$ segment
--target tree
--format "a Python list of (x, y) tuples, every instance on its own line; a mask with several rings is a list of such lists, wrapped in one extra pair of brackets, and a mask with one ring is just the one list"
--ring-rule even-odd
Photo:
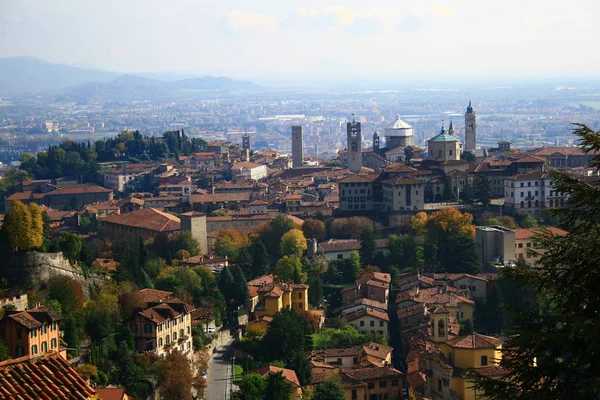
[(74, 234), (66, 233), (60, 242), (60, 246), (61, 250), (67, 259), (73, 262), (77, 261), (83, 245), (80, 237)]
[(330, 236), (343, 239), (347, 238), (352, 239), (359, 239), (363, 229), (369, 229), (374, 230), (374, 224), (369, 218), (363, 217), (352, 217), (350, 218), (337, 218), (332, 221), (330, 227)]
[(30, 235), (29, 244), (29, 248), (36, 248), (42, 246), (43, 242), (43, 231), (44, 227), (42, 215), (42, 211), (38, 205), (34, 203), (30, 203), (28, 206), (30, 214), (30, 224), (29, 231)]
[(447, 176), (444, 180), (444, 185), (442, 195), (442, 199), (445, 201), (451, 201), (455, 200), (455, 192), (453, 191), (453, 187), (451, 179)]
[(250, 296), (246, 279), (244, 273), (241, 268), (237, 267), (232, 267), (232, 274), (234, 281), (233, 294), (233, 298), (238, 306), (244, 306), (250, 301)]
[(29, 250), (33, 242), (33, 237), (32, 226), (31, 211), (27, 206), (19, 201), (14, 201), (11, 206), (10, 212), (6, 216), (2, 228), (7, 234), (11, 247), (17, 250)]
[(473, 328), (470, 318), (466, 320), (461, 322), (460, 325), (459, 336), (463, 336), (472, 334), (473, 332)]
[(317, 219), (306, 219), (302, 226), (302, 230), (306, 238), (312, 238), (316, 239), (320, 241), (324, 240), (326, 236), (326, 228), (325, 223)]
[(472, 185), (468, 183), (464, 186), (466, 187), (461, 191), (460, 196), (461, 200), (466, 204), (472, 204), (474, 200), (475, 196), (474, 189)]
[(331, 377), (318, 385), (314, 394), (311, 400), (344, 400), (346, 399), (343, 387), (340, 381), (339, 377)]
[(284, 234), (280, 242), (280, 251), (283, 256), (288, 256), (301, 257), (304, 252), (307, 248), (307, 242), (302, 231), (298, 229), (292, 229)]
[(252, 273), (250, 276), (252, 279), (266, 274), (270, 271), (270, 266), (269, 257), (265, 246), (261, 240), (256, 238), (252, 241), (249, 249), (252, 257)]
[(306, 274), (302, 269), (302, 263), (299, 257), (293, 256), (289, 256), (285, 255), (279, 260), (277, 262), (273, 271), (273, 274), (277, 276), (279, 280), (285, 282), (298, 283), (302, 283), (306, 281)]
[(494, 218), (499, 221), (501, 226), (505, 227), (509, 229), (517, 229), (518, 227), (513, 217), (507, 216), (499, 216)]
[(214, 250), (216, 254), (223, 256), (227, 256), (233, 258), (236, 256), (239, 249), (250, 244), (248, 236), (234, 229), (225, 229), (220, 231), (215, 242)]
[(311, 369), (311, 365), (307, 358), (301, 353), (296, 353), (296, 354), (291, 364), (291, 368), (295, 371), (299, 381), (300, 385), (303, 387), (311, 384), (312, 378)]
[(470, 151), (463, 151), (461, 154), (460, 158), (463, 160), (467, 161), (470, 163), (476, 163), (476, 156)]
[(491, 334), (501, 334), (504, 323), (504, 302), (501, 291), (498, 285), (493, 285), (487, 300), (485, 307), (485, 314), (484, 318), (487, 323), (488, 332)]
[(361, 246), (359, 250), (360, 258), (363, 265), (368, 265), (372, 263), (375, 257), (377, 252), (376, 239), (374, 231), (372, 229), (364, 228), (361, 233), (360, 238), (360, 242)]
[(535, 217), (529, 215), (522, 219), (523, 220), (519, 223), (521, 227), (527, 229), (532, 228), (536, 228), (538, 227), (538, 223)]
[(194, 238), (190, 232), (180, 232), (180, 233), (171, 239), (170, 239), (168, 244), (172, 254), (176, 254), (182, 250), (187, 251), (191, 256), (195, 256), (200, 254), (200, 245), (198, 241)]
[[(292, 361), (297, 353), (303, 351), (306, 343), (306, 335), (310, 334), (311, 330), (306, 321), (294, 311), (286, 308), (275, 314), (266, 334), (261, 342), (263, 348), (263, 352), (268, 360), (282, 360), (288, 363)], [(277, 346), (272, 345), (277, 342)]]
[(121, 342), (115, 355), (115, 361), (116, 369), (115, 378), (117, 384), (121, 385), (130, 390), (132, 389), (143, 373), (143, 370), (135, 364), (134, 354), (125, 342)]
[(78, 311), (82, 309), (85, 298), (81, 285), (74, 279), (63, 275), (58, 275), (50, 278), (48, 282), (48, 294), (47, 296), (49, 300), (55, 300), (59, 303), (64, 314), (69, 314), (75, 311)]
[(475, 178), (473, 187), (474, 189), (475, 198), (482, 203), (483, 207), (488, 207), (490, 203), (491, 193), (491, 186), (490, 181), (488, 177), (484, 175), (480, 175)]
[(288, 399), (292, 390), (291, 386), (285, 379), (281, 371), (276, 373), (271, 373), (266, 380), (267, 384), (266, 395), (263, 400), (277, 400)]
[(281, 239), (285, 233), (293, 229), (294, 229), (294, 223), (286, 216), (282, 214), (278, 214), (272, 221), (261, 230), (260, 235), (260, 240), (266, 245), (268, 245), (267, 252), (273, 257), (279, 256), (281, 247), (272, 245), (275, 244), (280, 243)]
[(319, 337), (318, 341), (315, 341), (314, 346), (319, 349), (336, 348), (344, 348), (359, 345), (370, 342), (373, 342), (386, 345), (386, 341), (383, 336), (375, 332), (370, 332), (362, 335), (357, 329), (349, 325), (347, 325), (340, 328), (328, 328), (324, 329)]
[(309, 285), (308, 298), (309, 304), (314, 307), (318, 307), (321, 303), (323, 298), (323, 292), (322, 283), (321, 279), (319, 275), (314, 274), (309, 276), (307, 283)]
[(10, 355), (8, 346), (6, 344), (2, 338), (0, 338), (0, 362), (3, 361), (10, 359)]
[(409, 166), (411, 161), (414, 157), (415, 152), (412, 146), (407, 146), (404, 148), (405, 162)]
[(246, 400), (263, 400), (265, 396), (267, 388), (267, 382), (261, 375), (257, 374), (250, 374), (246, 375), (243, 375), (238, 385), (242, 394), (244, 395)]
[(191, 392), (193, 377), (190, 363), (186, 356), (175, 349), (168, 354), (159, 366), (160, 373), (159, 377), (160, 387), (160, 394), (162, 399), (181, 400), (192, 400)]
[(422, 269), (424, 261), (423, 248), (418, 241), (415, 236), (406, 234), (402, 235), (395, 235), (393, 234), (388, 237), (388, 247), (389, 253), (387, 257), (389, 265), (393, 265), (402, 270), (418, 271)]
[(425, 235), (427, 239), (439, 240), (443, 238), (451, 232), (463, 234), (475, 238), (475, 227), (472, 223), (474, 217), (469, 213), (462, 213), (454, 207), (446, 207), (441, 210), (433, 213), (429, 216), (423, 212), (419, 212), (416, 216), (411, 219), (411, 223), (415, 231), (420, 235)]
[[(503, 379), (479, 378), (476, 382), (477, 389), (490, 399), (597, 399), (600, 395), (600, 348), (596, 339), (600, 326), (597, 311), (600, 307), (600, 295), (597, 284), (600, 278), (598, 263), (600, 256), (600, 192), (597, 187), (566, 174), (552, 171), (553, 184), (558, 192), (570, 197), (568, 208), (551, 210), (560, 218), (562, 227), (570, 233), (564, 236), (555, 236), (549, 231), (542, 231), (534, 238), (538, 249), (546, 249), (534, 268), (512, 268), (503, 270), (502, 274), (538, 294), (543, 303), (544, 313), (534, 312), (524, 309), (517, 310), (502, 347), (503, 356), (500, 364), (508, 373)], [(575, 131), (585, 152), (592, 156), (592, 167), (600, 168), (600, 132), (596, 132), (584, 125), (577, 125)]]
[(235, 283), (234, 278), (229, 267), (224, 267), (219, 276), (219, 284), (218, 282), (219, 289), (225, 298), (227, 303), (227, 304), (231, 304), (232, 299), (234, 299), (235, 295)]

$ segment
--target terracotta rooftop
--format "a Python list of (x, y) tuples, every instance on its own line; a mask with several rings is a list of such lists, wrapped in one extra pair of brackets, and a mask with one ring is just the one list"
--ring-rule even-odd
[(211, 203), (224, 202), (249, 201), (250, 197), (250, 192), (242, 192), (238, 193), (234, 192), (235, 193), (226, 193), (204, 194), (194, 194), (190, 195), (190, 203)]
[(389, 322), (389, 318), (387, 313), (379, 311), (374, 309), (368, 308), (363, 308), (365, 309), (358, 310), (354, 312), (345, 314), (343, 318), (347, 321), (352, 321), (359, 318), (363, 317), (367, 315), (371, 317)]
[(125, 398), (126, 398), (125, 390), (126, 389), (113, 387), (114, 388), (111, 388), (97, 389), (97, 392), (100, 397), (101, 400), (121, 400)]
[(352, 174), (338, 180), (338, 183), (370, 183), (376, 180), (378, 176), (379, 175), (373, 174)]
[(119, 225), (150, 230), (158, 232), (163, 232), (176, 231), (180, 229), (180, 219), (175, 216), (153, 208), (144, 208), (129, 213), (119, 214), (112, 214), (103, 219), (101, 223), (111, 223)]
[(294, 370), (288, 369), (272, 366), (268, 366), (262, 368), (250, 370), (243, 373), (243, 375), (258, 374), (266, 378), (267, 377), (272, 374), (281, 372), (286, 381), (296, 388), (300, 387), (300, 383)]
[(34, 358), (27, 356), (11, 360), (0, 362), (0, 400), (30, 400), (77, 399), (86, 400), (97, 392), (87, 384), (66, 361), (55, 352), (50, 352), (40, 357)]
[(495, 348), (503, 343), (503, 339), (489, 336), (482, 335), (477, 333), (473, 333), (473, 334), (465, 336), (460, 336), (450, 339), (445, 343), (451, 347), (460, 348), (474, 349), (489, 348)]
[(393, 377), (402, 377), (403, 373), (393, 368), (387, 367), (371, 367), (369, 368), (365, 368), (350, 370), (345, 371), (345, 373), (354, 378), (358, 379), (362, 381), (374, 379), (379, 379)]
[(139, 291), (143, 298), (147, 303), (160, 301), (161, 300), (173, 295), (173, 293), (171, 292), (153, 289), (149, 289), (147, 288)]
[(538, 234), (544, 235), (543, 234), (545, 230), (549, 231), (553, 235), (565, 236), (569, 233), (559, 228), (553, 227), (546, 227), (542, 229), (538, 228), (539, 229), (515, 229), (515, 240), (519, 240), (528, 239)]
[(47, 307), (43, 306), (40, 306), (35, 308), (24, 311), (6, 311), (3, 318), (4, 320), (9, 318), (22, 325), (30, 329), (40, 327), (44, 323), (59, 321), (63, 319), (59, 314)]
[(248, 286), (255, 286), (260, 287), (264, 285), (269, 283), (273, 283), (273, 275), (263, 275), (247, 282)]

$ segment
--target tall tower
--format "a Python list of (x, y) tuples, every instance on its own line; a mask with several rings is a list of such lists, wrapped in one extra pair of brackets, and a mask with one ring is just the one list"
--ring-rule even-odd
[(376, 152), (378, 152), (380, 148), (380, 136), (378, 132), (376, 130), (373, 135), (373, 150)]
[(303, 163), (303, 137), (302, 126), (296, 125), (292, 127), (292, 156), (293, 168), (302, 167)]
[(362, 166), (362, 148), (361, 123), (354, 120), (347, 123), (347, 156), (348, 168), (350, 172), (355, 173), (360, 173)]
[(465, 150), (467, 151), (474, 152), (476, 148), (476, 115), (471, 104), (470, 100), (465, 115)]
[(200, 212), (193, 211), (180, 214), (180, 226), (182, 232), (189, 232), (193, 238), (197, 240), (200, 246), (200, 250), (201, 254), (208, 254), (207, 224), (206, 214)]
[(242, 138), (242, 155), (245, 161), (250, 161), (250, 138), (248, 134), (246, 133), (245, 132)]

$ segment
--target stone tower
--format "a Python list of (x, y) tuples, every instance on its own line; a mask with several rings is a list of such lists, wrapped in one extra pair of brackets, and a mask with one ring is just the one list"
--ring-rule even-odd
[(474, 152), (476, 148), (476, 115), (471, 104), (470, 100), (465, 115), (465, 150), (467, 151)]
[(442, 343), (448, 341), (448, 326), (449, 312), (441, 307), (436, 307), (434, 311), (430, 313), (431, 334), (430, 337), (431, 341), (438, 343)]
[(362, 148), (361, 123), (354, 120), (347, 123), (347, 156), (348, 168), (350, 172), (355, 173), (360, 173), (362, 166)]
[(242, 155), (244, 160), (246, 161), (250, 161), (250, 138), (248, 134), (246, 133), (245, 132), (242, 138)]
[(292, 127), (292, 158), (293, 168), (302, 167), (303, 163), (303, 137), (302, 126), (296, 125)]
[(378, 132), (376, 130), (373, 135), (373, 150), (376, 152), (378, 152), (380, 148), (380, 136)]
[(207, 224), (206, 214), (199, 212), (192, 211), (186, 213), (180, 214), (180, 226), (181, 232), (189, 232), (193, 238), (197, 240), (200, 246), (200, 250), (201, 254), (208, 254)]

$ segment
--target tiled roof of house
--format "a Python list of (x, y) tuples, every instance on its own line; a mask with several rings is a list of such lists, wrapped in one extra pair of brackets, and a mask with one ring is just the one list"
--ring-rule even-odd
[(370, 183), (374, 181), (378, 178), (378, 174), (352, 174), (338, 180), (338, 183)]
[(180, 230), (180, 219), (175, 216), (158, 210), (154, 208), (144, 208), (129, 213), (119, 214), (112, 214), (103, 219), (101, 223), (110, 223), (125, 226), (150, 230), (158, 232), (166, 232)]
[(382, 320), (389, 322), (389, 318), (387, 313), (379, 311), (374, 309), (368, 308), (363, 308), (365, 309), (358, 310), (354, 312), (350, 313), (344, 315), (344, 319), (347, 321), (352, 321), (365, 316), (369, 316), (377, 319)]
[(516, 181), (523, 180), (546, 179), (551, 177), (549, 173), (548, 172), (540, 171), (532, 171), (527, 173), (514, 175), (515, 176), (506, 177), (505, 180), (512, 180)]
[(154, 302), (156, 302), (169, 296), (173, 295), (173, 293), (172, 292), (153, 289), (146, 288), (139, 291), (143, 298), (147, 303)]
[(379, 379), (391, 377), (402, 377), (403, 373), (393, 368), (387, 367), (371, 367), (369, 368), (364, 368), (344, 371), (345, 373), (354, 378), (358, 379), (362, 381), (374, 379)]
[(553, 227), (544, 227), (546, 228), (530, 229), (515, 229), (515, 240), (519, 240), (528, 239), (538, 234), (544, 235), (543, 234), (545, 230), (549, 231), (553, 235), (565, 236), (569, 233), (559, 228)]
[(475, 349), (488, 348), (495, 348), (503, 343), (503, 339), (489, 336), (482, 335), (477, 333), (473, 333), (473, 334), (465, 336), (459, 336), (451, 339), (446, 342), (446, 344), (452, 347), (459, 348)]
[(247, 282), (248, 286), (257, 286), (259, 287), (269, 283), (273, 283), (273, 275), (263, 275)]
[(26, 357), (0, 362), (0, 400), (43, 400), (64, 399), (85, 400), (97, 393), (87, 384), (66, 361), (55, 352), (51, 352), (36, 358)]
[(101, 389), (97, 389), (97, 392), (100, 397), (101, 400), (120, 400), (124, 399), (126, 395), (125, 393), (125, 389), (121, 388), (115, 388), (117, 387), (110, 388), (106, 387), (108, 388)]
[(392, 177), (392, 178), (382, 181), (382, 184), (389, 185), (410, 185), (423, 184), (424, 182), (420, 180), (414, 178), (402, 177)]
[(472, 372), (481, 376), (488, 377), (500, 376), (508, 374), (508, 371), (504, 368), (500, 366), (487, 366), (489, 367), (478, 368), (472, 371)]
[(204, 194), (194, 194), (190, 195), (190, 203), (207, 203), (230, 202), (234, 202), (238, 201), (240, 202), (249, 201), (250, 197), (250, 192), (235, 192), (231, 193), (226, 193)]
[(243, 373), (243, 375), (254, 374), (258, 374), (266, 378), (268, 376), (272, 374), (281, 372), (286, 381), (296, 388), (300, 387), (300, 383), (294, 370), (271, 366), (261, 368), (247, 371)]
[(43, 323), (47, 323), (62, 320), (62, 317), (57, 313), (44, 305), (24, 311), (6, 311), (4, 315), (3, 319), (9, 318), (18, 323), (30, 329), (40, 327)]

